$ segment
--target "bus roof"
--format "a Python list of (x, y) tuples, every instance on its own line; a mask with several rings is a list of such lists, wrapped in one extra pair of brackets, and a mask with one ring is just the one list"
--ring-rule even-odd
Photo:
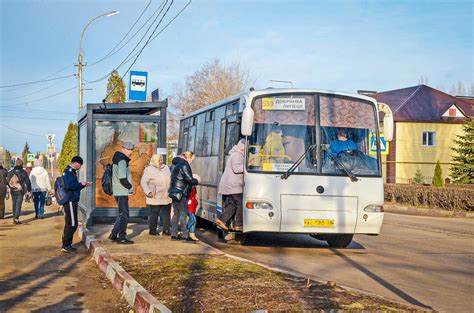
[(282, 88), (269, 88), (267, 89), (255, 90), (241, 93), (227, 98), (187, 114), (180, 119), (181, 120), (191, 117), (215, 108), (219, 107), (224, 104), (234, 102), (238, 100), (243, 96), (247, 95), (252, 98), (258, 96), (269, 94), (280, 94), (303, 93), (318, 93), (322, 94), (335, 95), (355, 98), (363, 100), (368, 101), (376, 105), (376, 99), (364, 95), (345, 92), (341, 92), (329, 90), (313, 89)]

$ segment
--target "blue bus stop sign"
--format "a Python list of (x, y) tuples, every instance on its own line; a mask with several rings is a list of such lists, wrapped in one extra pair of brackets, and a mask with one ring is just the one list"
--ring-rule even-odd
[(147, 85), (147, 72), (133, 71), (130, 72), (129, 88), (128, 97), (129, 101), (146, 101)]

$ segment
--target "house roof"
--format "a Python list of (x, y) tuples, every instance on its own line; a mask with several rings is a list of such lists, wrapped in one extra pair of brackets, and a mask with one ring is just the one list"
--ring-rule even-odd
[(441, 117), (453, 104), (467, 117), (474, 117), (474, 105), (463, 99), (458, 98), (423, 84), (421, 85), (394, 90), (377, 93), (373, 96), (377, 101), (385, 103), (389, 106), (394, 114), (394, 120), (399, 121), (439, 122), (462, 122), (466, 118), (452, 117)]

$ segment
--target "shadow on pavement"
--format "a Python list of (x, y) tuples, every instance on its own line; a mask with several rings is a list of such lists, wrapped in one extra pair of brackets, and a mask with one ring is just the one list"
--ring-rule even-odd
[(71, 295), (70, 295), (65, 298), (61, 301), (57, 303), (50, 305), (44, 307), (33, 311), (31, 312), (36, 313), (40, 313), (61, 312), (72, 312), (77, 310), (78, 312), (82, 312), (83, 302), (82, 304), (81, 298), (85, 295), (82, 293), (76, 293)]
[(395, 294), (399, 297), (411, 304), (423, 307), (429, 309), (433, 309), (432, 307), (428, 306), (414, 298), (402, 290), (393, 285), (389, 282), (374, 273), (365, 267), (344, 254), (337, 249), (331, 248), (330, 250), (340, 257), (345, 261), (352, 265), (352, 266), (368, 276), (378, 283), (386, 288)]
[(28, 272), (5, 279), (0, 280), (0, 295), (5, 296), (7, 292), (21, 288), (25, 285), (31, 285), (24, 289), (25, 291), (2, 300), (0, 304), (0, 311), (13, 307), (17, 304), (24, 301), (41, 290), (47, 289), (48, 286), (53, 282), (63, 277), (77, 267), (78, 263), (85, 259), (87, 255), (82, 253), (78, 253), (73, 255), (61, 255), (43, 262)]

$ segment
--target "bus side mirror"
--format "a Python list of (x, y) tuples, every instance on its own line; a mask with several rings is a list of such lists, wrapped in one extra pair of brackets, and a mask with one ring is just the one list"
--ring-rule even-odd
[(254, 117), (254, 112), (252, 108), (248, 105), (247, 105), (243, 111), (242, 113), (241, 126), (241, 134), (244, 136), (249, 136), (253, 133), (252, 132)]
[(384, 113), (383, 124), (383, 130), (384, 136), (386, 141), (392, 141), (393, 137), (394, 125), (393, 114), (390, 108), (387, 104), (379, 102), (378, 105), (379, 110)]

